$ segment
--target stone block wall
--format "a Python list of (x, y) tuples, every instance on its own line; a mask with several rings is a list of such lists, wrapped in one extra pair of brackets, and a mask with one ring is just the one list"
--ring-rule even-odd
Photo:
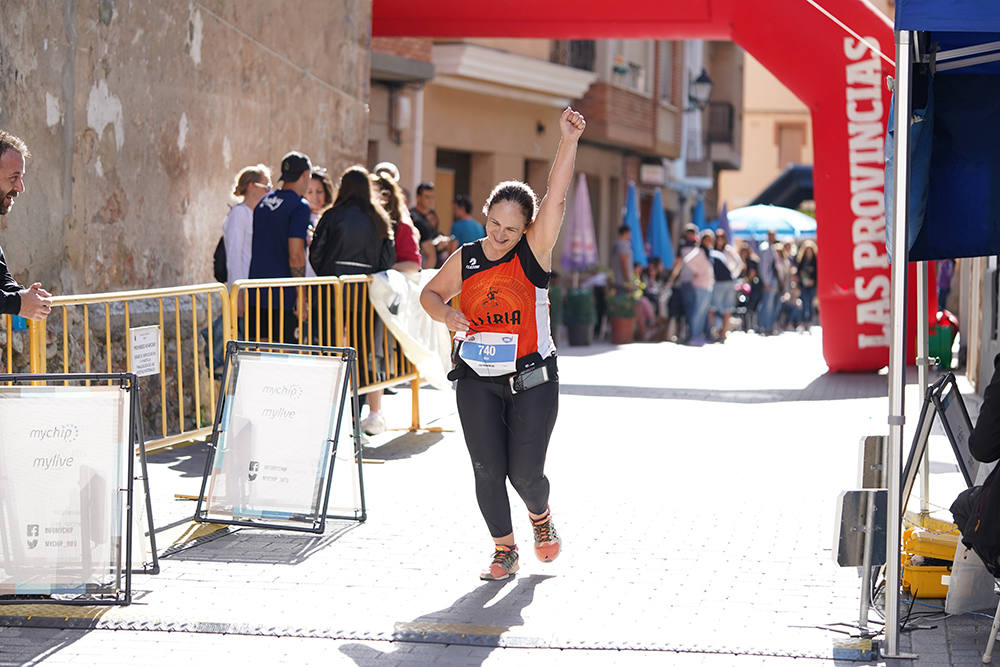
[(27, 165), (26, 188), (7, 217), (0, 217), (0, 239), (15, 277), (25, 283), (37, 280), (61, 295), (165, 286), (212, 281), (211, 259), (227, 209), (234, 175), (242, 166), (262, 162), (277, 171), (281, 156), (290, 149), (302, 150), (335, 173), (365, 158), (367, 145), (371, 0), (319, 0), (242, 2), (238, 0), (65, 0), (58, 2), (0, 2), (0, 126), (24, 138), (33, 154)]

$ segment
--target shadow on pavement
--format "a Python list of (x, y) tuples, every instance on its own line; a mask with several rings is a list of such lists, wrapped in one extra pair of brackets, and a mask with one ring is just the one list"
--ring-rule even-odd
[(35, 664), (45, 659), (51, 658), (59, 652), (85, 636), (87, 631), (39, 628), (0, 627), (0, 667)]
[[(432, 651), (440, 650), (445, 645), (481, 647), (480, 650), (471, 649), (468, 655), (462, 657), (462, 665), (481, 665), (493, 650), (501, 646), (501, 637), (515, 627), (523, 625), (522, 611), (532, 603), (536, 586), (552, 577), (548, 575), (532, 575), (505, 582), (485, 582), (461, 597), (448, 607), (421, 616), (411, 621), (396, 623), (392, 637), (393, 642), (437, 645)], [(383, 651), (362, 644), (345, 644), (339, 650), (360, 665), (368, 665), (377, 660), (391, 657), (395, 650)], [(420, 664), (419, 653), (415, 651), (398, 657), (415, 658), (415, 664)], [(528, 646), (530, 642), (522, 640), (514, 642), (519, 646)], [(432, 656), (428, 656), (427, 664), (433, 662)]]
[(286, 531), (276, 531), (251, 528), (241, 528), (219, 533), (208, 538), (196, 541), (189, 546), (172, 549), (162, 555), (161, 559), (188, 561), (297, 565), (338, 540), (349, 531), (361, 524), (355, 522), (328, 520), (326, 531), (323, 535), (310, 534)]
[(423, 453), (435, 444), (443, 440), (444, 434), (436, 432), (412, 433), (408, 432), (382, 445), (375, 447), (364, 446), (363, 457), (367, 459), (387, 461), (405, 459)]
[(840, 400), (887, 397), (887, 376), (868, 374), (831, 374), (827, 373), (817, 378), (801, 389), (743, 389), (735, 390), (700, 388), (641, 387), (629, 386), (561, 384), (559, 393), (566, 395), (605, 397), (666, 399), (732, 403), (761, 403)]
[(180, 473), (181, 478), (201, 478), (204, 474), (206, 459), (208, 452), (208, 445), (202, 441), (194, 444), (147, 455), (147, 464), (160, 466), (166, 465), (170, 470)]

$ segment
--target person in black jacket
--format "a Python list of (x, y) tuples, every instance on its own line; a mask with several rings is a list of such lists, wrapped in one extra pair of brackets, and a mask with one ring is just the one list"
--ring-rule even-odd
[[(369, 172), (364, 167), (354, 166), (343, 173), (334, 205), (326, 210), (318, 221), (310, 250), (310, 261), (318, 276), (371, 274), (387, 270), (396, 262), (395, 244), (391, 219), (374, 192)], [(349, 335), (348, 345), (358, 350), (361, 360), (361, 385), (372, 384), (385, 379), (384, 325), (371, 309), (366, 290), (357, 283), (348, 283), (343, 288)], [(359, 426), (371, 436), (385, 431), (385, 422), (380, 411), (382, 391), (368, 393), (369, 413)], [(372, 341), (374, 350), (370, 349), (368, 341)], [(357, 317), (350, 316), (353, 310)]]
[(395, 261), (395, 250), (391, 220), (373, 191), (369, 173), (364, 167), (354, 166), (346, 170), (342, 175), (336, 200), (318, 221), (310, 250), (310, 262), (319, 276), (339, 275), (371, 274), (391, 268)]
[[(19, 315), (28, 319), (37, 320), (45, 319), (51, 311), (51, 294), (42, 288), (40, 283), (35, 283), (26, 288), (15, 281), (9, 270), (2, 249), (0, 249), (0, 314)], [(23, 177), (25, 172), (25, 161), (30, 155), (25, 143), (19, 138), (0, 129), (0, 216), (6, 216), (13, 205), (14, 199), (24, 191)]]

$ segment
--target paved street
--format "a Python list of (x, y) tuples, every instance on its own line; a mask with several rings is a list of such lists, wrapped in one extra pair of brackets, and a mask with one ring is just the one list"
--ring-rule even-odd
[[(856, 486), (858, 442), (863, 435), (886, 432), (885, 375), (825, 375), (818, 330), (766, 338), (735, 333), (725, 345), (688, 348), (666, 343), (560, 349), (561, 404), (547, 469), (553, 487), (551, 504), (564, 544), (563, 556), (548, 565), (534, 560), (524, 506), (513, 500), (516, 534), (522, 547), (522, 572), (511, 582), (483, 583), (476, 576), (491, 556), (490, 540), (475, 503), (471, 472), (451, 392), (421, 391), (423, 423), (451, 430), (441, 433), (392, 432), (371, 439), (364, 471), (368, 522), (332, 522), (322, 536), (239, 528), (219, 530), (192, 541), (193, 502), (174, 499), (174, 494), (198, 494), (206, 449), (189, 446), (151, 457), (150, 473), (162, 573), (134, 578), (135, 602), (130, 607), (93, 610), (30, 606), (0, 608), (0, 665), (163, 664), (208, 663), (363, 665), (681, 665), (834, 664), (834, 643), (858, 616), (859, 580), (855, 568), (837, 568), (831, 555), (836, 494)], [(902, 648), (922, 653), (917, 665), (977, 664), (991, 622), (985, 615), (961, 617), (904, 635)], [(956, 468), (936, 449), (931, 501), (945, 507), (950, 503)], [(393, 427), (408, 425), (410, 394), (404, 390), (384, 400)], [(336, 498), (349, 498), (348, 466), (340, 461)], [(907, 398), (911, 415), (919, 408), (915, 392)]]

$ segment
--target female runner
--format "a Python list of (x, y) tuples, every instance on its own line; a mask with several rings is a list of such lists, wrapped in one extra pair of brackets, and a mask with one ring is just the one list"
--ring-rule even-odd
[[(523, 182), (509, 181), (497, 184), (484, 206), (486, 237), (457, 249), (421, 293), (421, 304), (430, 316), (456, 332), (455, 368), (448, 377), (457, 381), (457, 405), (474, 472), (477, 501), (495, 544), (493, 560), (480, 577), (486, 580), (504, 580), (518, 571), (518, 553), (512, 526), (506, 484), (507, 478), (526, 505), (532, 525), (536, 557), (551, 562), (560, 552), (560, 540), (554, 528), (548, 502), (550, 484), (544, 473), (546, 451), (558, 409), (558, 379), (554, 346), (549, 329), (548, 286), (553, 250), (564, 217), (566, 193), (572, 178), (578, 140), (586, 126), (582, 115), (567, 107), (560, 119), (561, 138), (548, 178), (547, 191), (538, 207), (534, 192)], [(460, 292), (459, 310), (448, 304)]]

